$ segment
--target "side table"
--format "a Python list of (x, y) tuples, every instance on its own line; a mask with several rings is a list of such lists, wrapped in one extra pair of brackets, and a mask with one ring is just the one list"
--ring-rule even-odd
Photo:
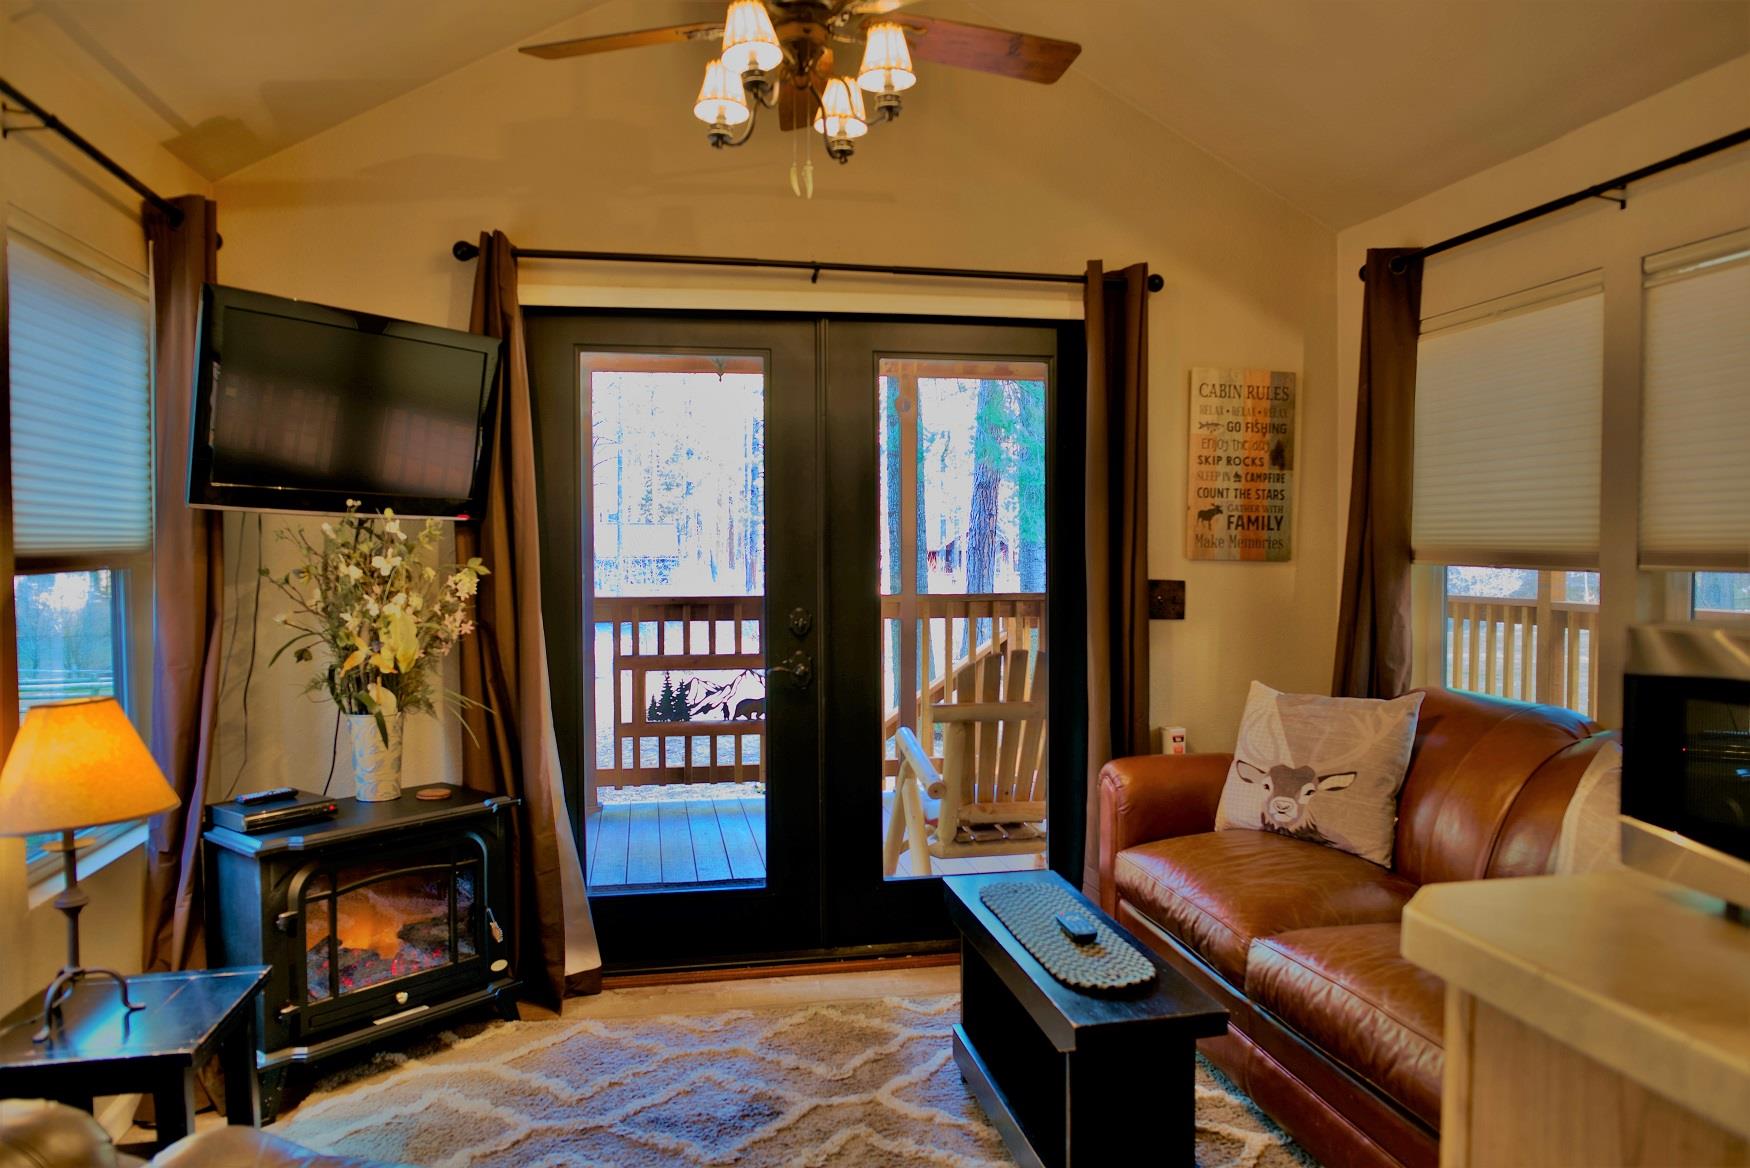
[(136, 975), (129, 978), (132, 999), (145, 1007), (132, 1013), (121, 1006), (118, 986), (103, 979), (80, 983), (62, 1010), (63, 1020), (48, 1042), (34, 1043), (31, 1036), (40, 1024), (40, 992), (0, 1019), (0, 1098), (50, 1098), (90, 1112), (96, 1095), (151, 1094), (155, 1101), (157, 1145), (160, 1149), (191, 1133), (194, 1125), (197, 1071), (216, 1055), (224, 1074), (227, 1120), (234, 1125), (259, 1126), (254, 999), (269, 973), (267, 966)]

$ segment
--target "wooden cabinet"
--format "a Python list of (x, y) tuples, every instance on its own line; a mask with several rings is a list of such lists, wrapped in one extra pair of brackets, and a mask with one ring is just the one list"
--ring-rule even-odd
[(1418, 892), (1403, 915), (1403, 954), (1447, 980), (1441, 1146), (1441, 1168), (1612, 1166), (1750, 1166), (1750, 929), (1725, 917), (1720, 902), (1626, 871), (1582, 875), (1430, 885)]

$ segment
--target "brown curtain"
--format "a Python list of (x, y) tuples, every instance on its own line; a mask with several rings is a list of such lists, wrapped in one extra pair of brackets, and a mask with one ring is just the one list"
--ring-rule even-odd
[(564, 798), (553, 721), (540, 592), (537, 502), (539, 493), (534, 454), (529, 375), (513, 247), (502, 231), (481, 236), (470, 323), (471, 331), (505, 340), (493, 410), (487, 499), (477, 524), (457, 524), (458, 558), (481, 555), (491, 573), (480, 582), (476, 636), (460, 641), (461, 692), (478, 705), (467, 708), (463, 774), (468, 787), (519, 796), (511, 854), (516, 883), (514, 921), (521, 979), (554, 1006), (567, 993), (598, 992), (601, 966), (578, 854)]
[(1369, 249), (1367, 254), (1350, 504), (1332, 693), (1336, 696), (1393, 697), (1409, 689), (1412, 658), (1410, 548), (1414, 401), (1423, 267), (1421, 257), (1411, 249)]
[(1084, 887), (1090, 896), (1098, 896), (1098, 773), (1107, 760), (1148, 750), (1149, 682), (1147, 594), (1147, 267), (1139, 263), (1109, 275), (1093, 260), (1086, 272), (1085, 311), (1088, 362), (1086, 428), (1087, 789), (1086, 846), (1084, 856)]
[(199, 968), (205, 964), (199, 855), (201, 820), (215, 750), (222, 595), (222, 524), (219, 512), (195, 510), (186, 505), (186, 469), (196, 360), (196, 331), (203, 283), (216, 280), (216, 205), (201, 196), (185, 196), (174, 201), (184, 217), (176, 227), (158, 207), (145, 205), (141, 216), (150, 251), (154, 297), (155, 490), (153, 580), (155, 613), (150, 745), (154, 756), (182, 800), (180, 807), (152, 821), (145, 893), (143, 967), (148, 970)]

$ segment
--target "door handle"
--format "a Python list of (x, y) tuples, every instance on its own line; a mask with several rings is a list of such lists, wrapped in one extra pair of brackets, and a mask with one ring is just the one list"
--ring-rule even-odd
[(805, 691), (810, 689), (814, 680), (814, 666), (812, 658), (805, 652), (799, 649), (793, 652), (782, 664), (770, 666), (768, 670), (769, 674), (787, 674), (791, 676), (793, 683), (798, 690)]

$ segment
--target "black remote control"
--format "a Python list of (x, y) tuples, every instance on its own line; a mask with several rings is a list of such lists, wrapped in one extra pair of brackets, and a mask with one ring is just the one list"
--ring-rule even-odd
[(1056, 915), (1055, 921), (1067, 937), (1078, 944), (1089, 944), (1098, 939), (1098, 932), (1092, 921), (1081, 915), (1065, 912)]
[(289, 785), (256, 792), (246, 793), (235, 797), (234, 802), (240, 806), (251, 807), (263, 804), (277, 802), (296, 797), (300, 793)]

